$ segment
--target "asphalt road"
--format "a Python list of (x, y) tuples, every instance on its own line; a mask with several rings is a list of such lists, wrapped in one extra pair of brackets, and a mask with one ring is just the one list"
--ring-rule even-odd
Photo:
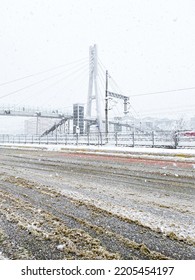
[(78, 153), (21, 150), (0, 148), (0, 258), (17, 259), (166, 259), (195, 259), (195, 166), (193, 162), (170, 160), (150, 159), (127, 157)]

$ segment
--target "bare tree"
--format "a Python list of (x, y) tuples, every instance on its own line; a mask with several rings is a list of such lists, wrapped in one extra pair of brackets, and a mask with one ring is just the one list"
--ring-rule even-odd
[(184, 121), (184, 117), (181, 117), (181, 118), (177, 120), (175, 125), (173, 133), (173, 138), (175, 150), (177, 148), (180, 140), (180, 133), (184, 128), (186, 124), (185, 119)]

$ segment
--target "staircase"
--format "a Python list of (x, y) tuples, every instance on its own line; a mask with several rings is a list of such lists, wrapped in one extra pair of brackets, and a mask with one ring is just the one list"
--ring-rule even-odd
[(44, 132), (41, 136), (41, 137), (46, 136), (57, 129), (58, 127), (65, 123), (68, 119), (69, 118), (63, 118), (57, 123), (56, 123), (50, 128)]

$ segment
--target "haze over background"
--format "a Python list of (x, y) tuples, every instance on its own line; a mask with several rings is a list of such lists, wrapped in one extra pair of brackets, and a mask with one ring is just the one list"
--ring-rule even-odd
[[(97, 44), (99, 59), (103, 65), (103, 69), (107, 69), (123, 94), (129, 96), (134, 111), (140, 116), (152, 116), (189, 117), (194, 116), (195, 102), (195, 1), (191, 0), (114, 0), (110, 1), (98, 0), (1, 0), (0, 9), (0, 106), (9, 105), (64, 108), (71, 110), (73, 103), (86, 103), (88, 86), (88, 54), (90, 45)], [(102, 97), (102, 105), (104, 101), (104, 73), (101, 69), (102, 81), (99, 86)], [(0, 119), (1, 129), (7, 121)], [(14, 82), (11, 81), (27, 76), (31, 76)]]

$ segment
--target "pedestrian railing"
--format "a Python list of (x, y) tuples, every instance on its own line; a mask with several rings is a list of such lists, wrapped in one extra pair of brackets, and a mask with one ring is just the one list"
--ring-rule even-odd
[(135, 132), (123, 133), (108, 133), (107, 135), (104, 133), (75, 134), (57, 134), (49, 135), (41, 137), (40, 135), (18, 135), (0, 134), (0, 143), (31, 144), (51, 144), (56, 145), (60, 144), (65, 145), (95, 145), (100, 146), (108, 144), (115, 146), (138, 147), (154, 147), (177, 148), (181, 148), (185, 147), (190, 148), (195, 148), (195, 136), (191, 135), (186, 135), (182, 132), (163, 131), (154, 131), (156, 132), (133, 133)]

